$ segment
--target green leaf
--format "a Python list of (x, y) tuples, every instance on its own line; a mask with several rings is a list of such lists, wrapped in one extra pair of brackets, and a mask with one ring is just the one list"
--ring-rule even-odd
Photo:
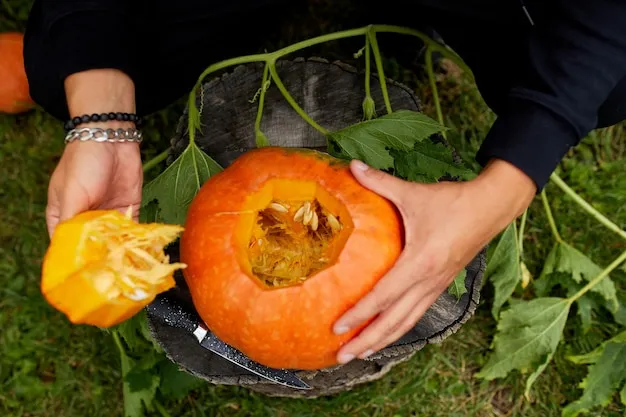
[(494, 288), (494, 298), (491, 311), (493, 317), (497, 319), (500, 309), (511, 296), (523, 277), (520, 260), (520, 253), (518, 245), (516, 222), (512, 222), (503, 232), (492, 254), (485, 273), (485, 279), (491, 282)]
[(626, 381), (626, 343), (616, 343), (612, 342), (607, 344), (602, 347), (602, 353), (593, 364), (589, 367), (588, 374), (579, 386), (583, 390), (583, 394), (581, 398), (565, 407), (562, 412), (562, 417), (575, 417), (581, 413), (590, 411), (593, 407), (600, 406), (606, 406), (611, 402), (612, 396)]
[[(590, 281), (602, 272), (602, 268), (596, 264), (584, 254), (575, 248), (564, 242), (558, 242), (553, 247), (547, 258), (538, 281), (546, 280), (551, 274), (558, 273), (568, 274), (574, 282), (579, 283), (583, 280)], [(615, 285), (608, 275), (590, 290), (596, 293), (603, 297), (607, 303), (606, 308), (614, 314), (619, 308)], [(567, 288), (567, 282), (563, 286)]]
[(426, 183), (438, 182), (441, 178), (446, 176), (457, 177), (463, 179), (471, 179), (476, 175), (470, 170), (458, 165), (454, 162), (451, 150), (442, 143), (436, 143), (429, 141), (423, 141), (415, 144), (412, 150), (406, 151), (391, 150), (390, 153), (394, 160), (395, 175), (413, 182)]
[(120, 354), (123, 383), (124, 413), (124, 417), (144, 417), (144, 410), (151, 411), (153, 410), (152, 404), (155, 398), (157, 388), (159, 384), (159, 376), (154, 374), (148, 375), (149, 379), (148, 383), (144, 385), (138, 390), (133, 390), (130, 388), (140, 388), (138, 387), (131, 387), (130, 383), (127, 379), (128, 376), (136, 366), (137, 362), (127, 354), (120, 338), (115, 331), (114, 336)]
[(567, 299), (552, 298), (538, 298), (528, 301), (519, 301), (501, 313), (493, 343), (494, 351), (490, 356), (487, 363), (476, 376), (483, 379), (490, 380), (504, 377), (510, 372), (515, 369), (525, 372), (531, 369), (536, 370), (529, 379), (530, 383), (526, 387), (527, 393), (534, 381), (543, 370), (552, 357), (561, 339), (564, 326), (566, 322), (571, 304)]
[(591, 364), (596, 363), (604, 351), (607, 345), (611, 343), (626, 343), (626, 330), (605, 341), (593, 350), (585, 354), (579, 355), (575, 355), (567, 356), (568, 360), (576, 364)]
[(399, 110), (371, 120), (358, 123), (328, 134), (329, 142), (335, 145), (335, 153), (340, 153), (349, 159), (358, 159), (377, 169), (388, 169), (393, 167), (393, 159), (388, 150), (393, 149), (408, 151), (412, 149), (414, 144), (434, 134), (446, 130), (438, 122), (421, 113), (407, 110)]
[(460, 271), (451, 284), (448, 289), (448, 293), (453, 295), (459, 300), (467, 291), (465, 283), (467, 272), (465, 268)]
[(164, 396), (168, 398), (181, 399), (188, 395), (190, 391), (199, 387), (206, 383), (201, 379), (181, 370), (173, 363), (167, 359), (162, 361), (159, 368), (161, 383), (159, 390)]
[(161, 174), (143, 188), (142, 207), (156, 199), (159, 209), (158, 216), (160, 221), (172, 224), (183, 224), (185, 219), (188, 207), (200, 188), (209, 177), (223, 170), (219, 165), (198, 147), (194, 143), (190, 143), (180, 156)]

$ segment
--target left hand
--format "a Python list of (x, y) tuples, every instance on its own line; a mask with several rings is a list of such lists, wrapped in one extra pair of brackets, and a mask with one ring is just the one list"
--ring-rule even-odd
[(395, 264), (371, 291), (337, 321), (334, 327), (335, 333), (341, 334), (375, 317), (372, 322), (338, 351), (338, 362), (345, 363), (357, 357), (362, 359), (398, 340), (413, 327), (425, 312), (448, 287), (457, 275), (476, 255), (485, 245), (528, 207), (536, 192), (536, 187), (532, 180), (515, 167), (502, 160), (493, 160), (476, 179), (465, 182), (443, 182), (431, 184), (422, 184), (407, 182), (380, 171), (368, 167), (358, 161), (352, 161), (351, 168), (354, 176), (364, 186), (389, 200), (396, 205), (403, 219), (405, 234), (405, 246), (401, 255)]

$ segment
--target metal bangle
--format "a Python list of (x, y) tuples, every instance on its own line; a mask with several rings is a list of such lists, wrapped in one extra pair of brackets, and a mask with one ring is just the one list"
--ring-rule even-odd
[(135, 128), (121, 129), (123, 128), (114, 129), (110, 128), (106, 129), (100, 128), (80, 128), (70, 130), (65, 137), (65, 144), (78, 140), (82, 141), (109, 142), (134, 142), (141, 143), (142, 139), (142, 132)]

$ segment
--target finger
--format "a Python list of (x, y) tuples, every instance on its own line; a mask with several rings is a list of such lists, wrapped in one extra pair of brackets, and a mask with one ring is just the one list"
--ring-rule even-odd
[(357, 355), (368, 356), (373, 352), (373, 348), (389, 337), (390, 335), (395, 334), (404, 321), (406, 316), (414, 309), (416, 304), (420, 301), (422, 289), (420, 286), (414, 286), (400, 298), (389, 308), (380, 315), (357, 336), (340, 349), (337, 356), (337, 360), (341, 363), (345, 363), (355, 358)]
[(362, 360), (371, 354), (371, 353), (376, 352), (385, 348), (398, 340), (412, 329), (430, 307), (436, 300), (438, 296), (436, 292), (433, 291), (421, 298), (410, 313), (406, 317), (403, 322), (398, 325), (395, 331), (377, 344), (373, 346), (367, 351), (359, 355)]
[(334, 332), (339, 335), (347, 332), (391, 307), (391, 305), (403, 295), (410, 286), (414, 285), (415, 264), (406, 254), (412, 252), (405, 249), (393, 267), (378, 282), (371, 291), (363, 297), (334, 324)]
[(47, 230), (50, 238), (52, 236), (57, 225), (59, 221), (59, 208), (58, 204), (48, 203), (45, 214), (46, 220)]
[(353, 160), (350, 165), (352, 173), (361, 184), (372, 191), (388, 199), (398, 206), (406, 192), (404, 191), (407, 185), (405, 181), (388, 174), (384, 172), (370, 167), (361, 161), (357, 160)]
[(59, 203), (58, 198), (55, 187), (52, 185), (48, 187), (48, 199), (45, 212), (46, 223), (49, 236), (51, 238), (56, 227), (59, 221), (60, 211)]

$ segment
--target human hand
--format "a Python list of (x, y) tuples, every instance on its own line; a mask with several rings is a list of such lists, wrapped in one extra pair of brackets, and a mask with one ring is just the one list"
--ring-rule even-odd
[(432, 184), (410, 183), (366, 166), (357, 160), (351, 163), (352, 172), (361, 184), (394, 203), (402, 216), (405, 230), (405, 246), (401, 255), (395, 264), (371, 291), (337, 321), (334, 327), (335, 333), (341, 334), (369, 320), (374, 320), (338, 351), (338, 362), (345, 363), (357, 357), (362, 359), (398, 340), (413, 327), (425, 312), (448, 287), (457, 275), (476, 255), (486, 244), (527, 208), (536, 193), (536, 186), (525, 174), (506, 162), (494, 159), (475, 180), (464, 182), (443, 182)]
[[(124, 212), (131, 206), (134, 218), (138, 218), (143, 176), (139, 146), (136, 142), (113, 143), (107, 142), (76, 141), (67, 145), (61, 159), (52, 175), (49, 185), (46, 218), (49, 233), (51, 237), (59, 221), (64, 221), (83, 211), (95, 209), (117, 209)], [(133, 80), (126, 74), (116, 69), (95, 69), (75, 73), (67, 77), (64, 82), (69, 112), (73, 116), (114, 111), (131, 113), (135, 111), (135, 93)], [(90, 122), (89, 127), (104, 128), (133, 128), (134, 123), (123, 121)]]
[(92, 209), (117, 209), (125, 213), (131, 206), (133, 215), (137, 220), (141, 197), (143, 175), (139, 145), (131, 142), (122, 143), (92, 142), (83, 142), (77, 141), (68, 144), (50, 180), (48, 194), (48, 204), (46, 210), (46, 219), (49, 235), (52, 235), (57, 224), (81, 212)]

